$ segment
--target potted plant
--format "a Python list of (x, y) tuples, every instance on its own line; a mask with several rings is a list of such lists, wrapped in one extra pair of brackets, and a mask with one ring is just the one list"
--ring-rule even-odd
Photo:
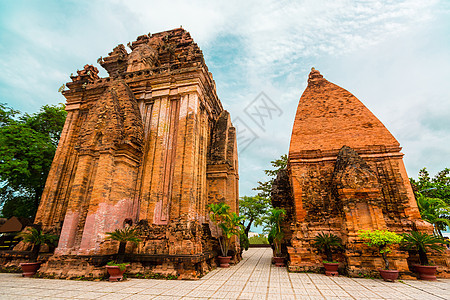
[(108, 272), (110, 276), (108, 281), (117, 281), (122, 280), (124, 274), (129, 263), (124, 263), (123, 261), (124, 259), (126, 246), (127, 242), (131, 242), (137, 245), (141, 240), (138, 233), (136, 229), (129, 226), (127, 226), (122, 229), (116, 229), (115, 231), (106, 233), (107, 235), (106, 239), (114, 240), (119, 242), (119, 248), (116, 261), (112, 261), (108, 262), (106, 267)]
[(286, 214), (285, 210), (277, 208), (272, 208), (269, 215), (268, 220), (268, 225), (270, 230), (269, 235), (270, 239), (273, 240), (274, 250), (274, 255), (273, 259), (276, 266), (281, 267), (285, 266), (284, 262), (285, 258), (282, 255), (281, 247), (281, 243), (284, 237), (284, 233), (281, 227), (283, 221)]
[(406, 249), (411, 250), (418, 250), (420, 265), (415, 265), (414, 267), (416, 272), (419, 274), (419, 278), (425, 280), (436, 280), (436, 270), (437, 266), (429, 264), (427, 254), (427, 250), (430, 249), (435, 250), (439, 252), (443, 252), (445, 248), (444, 244), (448, 244), (448, 242), (442, 238), (438, 236), (428, 234), (415, 231), (409, 233), (403, 234), (403, 245)]
[(366, 241), (365, 243), (370, 247), (376, 247), (381, 255), (383, 259), (385, 265), (384, 269), (379, 269), (380, 274), (382, 278), (386, 281), (393, 281), (397, 279), (399, 274), (398, 270), (393, 269), (389, 269), (389, 261), (386, 255), (392, 252), (390, 248), (391, 245), (398, 244), (402, 242), (402, 236), (396, 233), (385, 230), (360, 230), (359, 233), (359, 237)]
[(338, 275), (338, 270), (339, 262), (333, 261), (332, 257), (332, 253), (334, 249), (338, 249), (342, 248), (342, 241), (339, 237), (332, 233), (327, 234), (322, 232), (317, 235), (314, 239), (313, 245), (321, 252), (326, 253), (326, 261), (322, 261), (325, 268), (325, 274), (328, 276), (333, 276)]
[(218, 256), (219, 262), (220, 267), (226, 268), (230, 266), (229, 263), (232, 257), (228, 256), (228, 252), (232, 237), (241, 234), (243, 229), (241, 222), (243, 217), (238, 216), (235, 212), (229, 213), (230, 208), (227, 204), (223, 203), (219, 203), (215, 204), (213, 203), (208, 206), (210, 210), (210, 217), (213, 222), (222, 230), (222, 234), (219, 238), (219, 243), (222, 255)]
[(17, 236), (17, 238), (22, 238), (24, 242), (32, 244), (32, 249), (30, 257), (31, 262), (25, 263), (21, 263), (20, 265), (23, 271), (22, 276), (26, 277), (30, 277), (34, 275), (40, 267), (41, 262), (37, 262), (41, 246), (41, 245), (46, 244), (50, 247), (55, 245), (58, 240), (58, 236), (49, 234), (42, 233), (41, 228), (29, 227), (24, 231), (20, 232)]

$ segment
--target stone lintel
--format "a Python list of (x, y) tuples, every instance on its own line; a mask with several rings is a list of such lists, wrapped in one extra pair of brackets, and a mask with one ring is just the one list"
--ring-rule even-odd
[(169, 82), (167, 82), (163, 84), (157, 85), (153, 85), (152, 88), (152, 98), (157, 97), (169, 96), (173, 96), (192, 93), (197, 92), (195, 93), (200, 94), (200, 92), (197, 81), (192, 80), (188, 82), (181, 82), (177, 84), (174, 85)]
[(76, 110), (80, 109), (81, 105), (81, 102), (75, 102), (71, 103), (66, 103), (65, 110), (67, 111)]
[(206, 174), (208, 178), (216, 177), (222, 177), (226, 178), (229, 175), (234, 174), (234, 171), (232, 167), (228, 164), (208, 164), (207, 167)]
[[(118, 149), (112, 148), (111, 149), (107, 149), (98, 151), (92, 151), (88, 149), (84, 150), (83, 150), (79, 153), (79, 157), (84, 156), (98, 157), (105, 154), (113, 156), (117, 158), (124, 159), (126, 159), (121, 162), (126, 162), (126, 160), (130, 160), (134, 162), (136, 165), (140, 165), (141, 162), (139, 158), (137, 158), (136, 154), (133, 153), (133, 154), (128, 151), (122, 149)], [(128, 161), (127, 163), (131, 165)]]
[(339, 194), (344, 197), (351, 198), (360, 196), (366, 199), (378, 198), (380, 195), (380, 190), (377, 188), (362, 188), (358, 189), (348, 188), (341, 188), (343, 189), (338, 189)]
[[(309, 158), (303, 158), (302, 159), (301, 154), (295, 153), (291, 153), (289, 159), (290, 163), (316, 163), (328, 161), (336, 161), (337, 159), (337, 155), (335, 156), (328, 156)], [(389, 152), (385, 153), (380, 153), (360, 154), (358, 153), (360, 157), (367, 160), (371, 160), (373, 158), (389, 157), (394, 158), (401, 158), (405, 155), (404, 154), (400, 152)]]

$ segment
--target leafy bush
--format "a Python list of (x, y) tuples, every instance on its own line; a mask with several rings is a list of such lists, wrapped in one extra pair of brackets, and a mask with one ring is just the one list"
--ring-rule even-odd
[(50, 246), (56, 246), (59, 237), (55, 235), (48, 234), (44, 234), (41, 230), (33, 227), (30, 227), (25, 231), (20, 232), (17, 236), (17, 238), (22, 238), (25, 243), (29, 243), (33, 245), (31, 259), (35, 261), (38, 257), (41, 245), (46, 244)]
[(249, 246), (249, 238), (244, 234), (240, 234), (240, 242), (241, 250), (248, 250)]
[(230, 208), (227, 204), (223, 203), (219, 203), (215, 204), (213, 203), (208, 206), (210, 213), (210, 217), (213, 222), (222, 230), (222, 235), (219, 239), (220, 249), (221, 247), (222, 256), (227, 256), (231, 239), (234, 235), (241, 235), (243, 232), (243, 226), (241, 223), (244, 218), (243, 216), (239, 216), (234, 212), (229, 212)]
[(281, 225), (285, 217), (286, 213), (287, 212), (283, 209), (274, 208), (270, 210), (270, 213), (267, 226), (269, 227), (269, 240), (273, 240), (273, 242), (275, 249), (275, 255), (281, 256), (281, 243), (284, 237), (284, 233), (281, 227)]
[(122, 229), (116, 229), (115, 231), (111, 232), (107, 232), (107, 237), (104, 239), (109, 239), (119, 241), (118, 259), (117, 257), (118, 263), (122, 263), (123, 261), (124, 256), (127, 242), (131, 242), (135, 244), (137, 244), (142, 240), (139, 238), (139, 234), (138, 231), (134, 228), (128, 226)]
[(427, 250), (430, 249), (435, 250), (439, 252), (443, 252), (446, 248), (441, 244), (447, 244), (449, 242), (438, 236), (428, 234), (415, 231), (410, 232), (412, 233), (403, 234), (403, 241), (402, 246), (410, 250), (417, 250), (419, 254), (419, 260), (421, 265), (429, 265), (427, 254)]
[(263, 235), (261, 234), (257, 236), (253, 236), (249, 238), (249, 243), (252, 244), (269, 244), (269, 242), (267, 238)]
[(329, 234), (321, 232), (314, 239), (314, 244), (313, 244), (320, 252), (324, 252), (326, 254), (327, 258), (326, 262), (333, 262), (332, 255), (333, 250), (336, 249), (342, 248), (342, 241), (339, 237), (332, 233), (329, 233)]
[(360, 230), (358, 234), (361, 239), (366, 240), (366, 244), (371, 247), (377, 247), (385, 263), (385, 269), (388, 270), (389, 268), (389, 262), (387, 259), (387, 254), (392, 252), (389, 246), (391, 245), (398, 244), (402, 242), (402, 236), (396, 233), (385, 230)]

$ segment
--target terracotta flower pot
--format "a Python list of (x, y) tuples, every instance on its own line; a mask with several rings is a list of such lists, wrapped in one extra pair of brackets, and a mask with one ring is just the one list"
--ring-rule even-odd
[(339, 263), (323, 263), (325, 270), (325, 274), (328, 276), (338, 276), (338, 271)]
[(30, 277), (34, 275), (40, 267), (41, 263), (39, 262), (35, 262), (31, 263), (21, 263), (20, 265), (22, 269), (23, 273), (22, 274), (23, 277)]
[(391, 270), (379, 269), (379, 272), (382, 278), (386, 281), (392, 281), (392, 282), (396, 280), (397, 279), (399, 275), (399, 271), (397, 270)]
[(436, 272), (437, 266), (431, 266), (419, 265), (415, 265), (414, 267), (416, 272), (419, 274), (419, 279), (426, 280), (436, 280)]
[(126, 269), (125, 267), (122, 271), (119, 266), (109, 266), (107, 265), (106, 267), (109, 274), (110, 275), (109, 280), (110, 281), (115, 282), (119, 281), (123, 279), (123, 274), (125, 273)]
[(230, 266), (230, 264), (229, 264), (232, 257), (230, 256), (218, 256), (219, 262), (220, 267), (225, 268), (231, 267)]
[(285, 258), (283, 257), (273, 257), (275, 264), (275, 266), (280, 267), (284, 267), (285, 265)]

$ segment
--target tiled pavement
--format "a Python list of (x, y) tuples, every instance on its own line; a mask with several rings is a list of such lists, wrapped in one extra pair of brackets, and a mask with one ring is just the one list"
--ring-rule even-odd
[(214, 270), (201, 279), (196, 281), (132, 279), (118, 283), (63, 280), (22, 278), (19, 274), (0, 274), (0, 299), (11, 299), (15, 300), (24, 299), (399, 299), (450, 299), (450, 279), (428, 282), (409, 280), (393, 283), (388, 283), (380, 280), (348, 278), (344, 277), (331, 278), (320, 274), (288, 273), (285, 268), (277, 268), (271, 264), (271, 248), (257, 248), (244, 252), (244, 259), (237, 265), (227, 269), (218, 269)]

